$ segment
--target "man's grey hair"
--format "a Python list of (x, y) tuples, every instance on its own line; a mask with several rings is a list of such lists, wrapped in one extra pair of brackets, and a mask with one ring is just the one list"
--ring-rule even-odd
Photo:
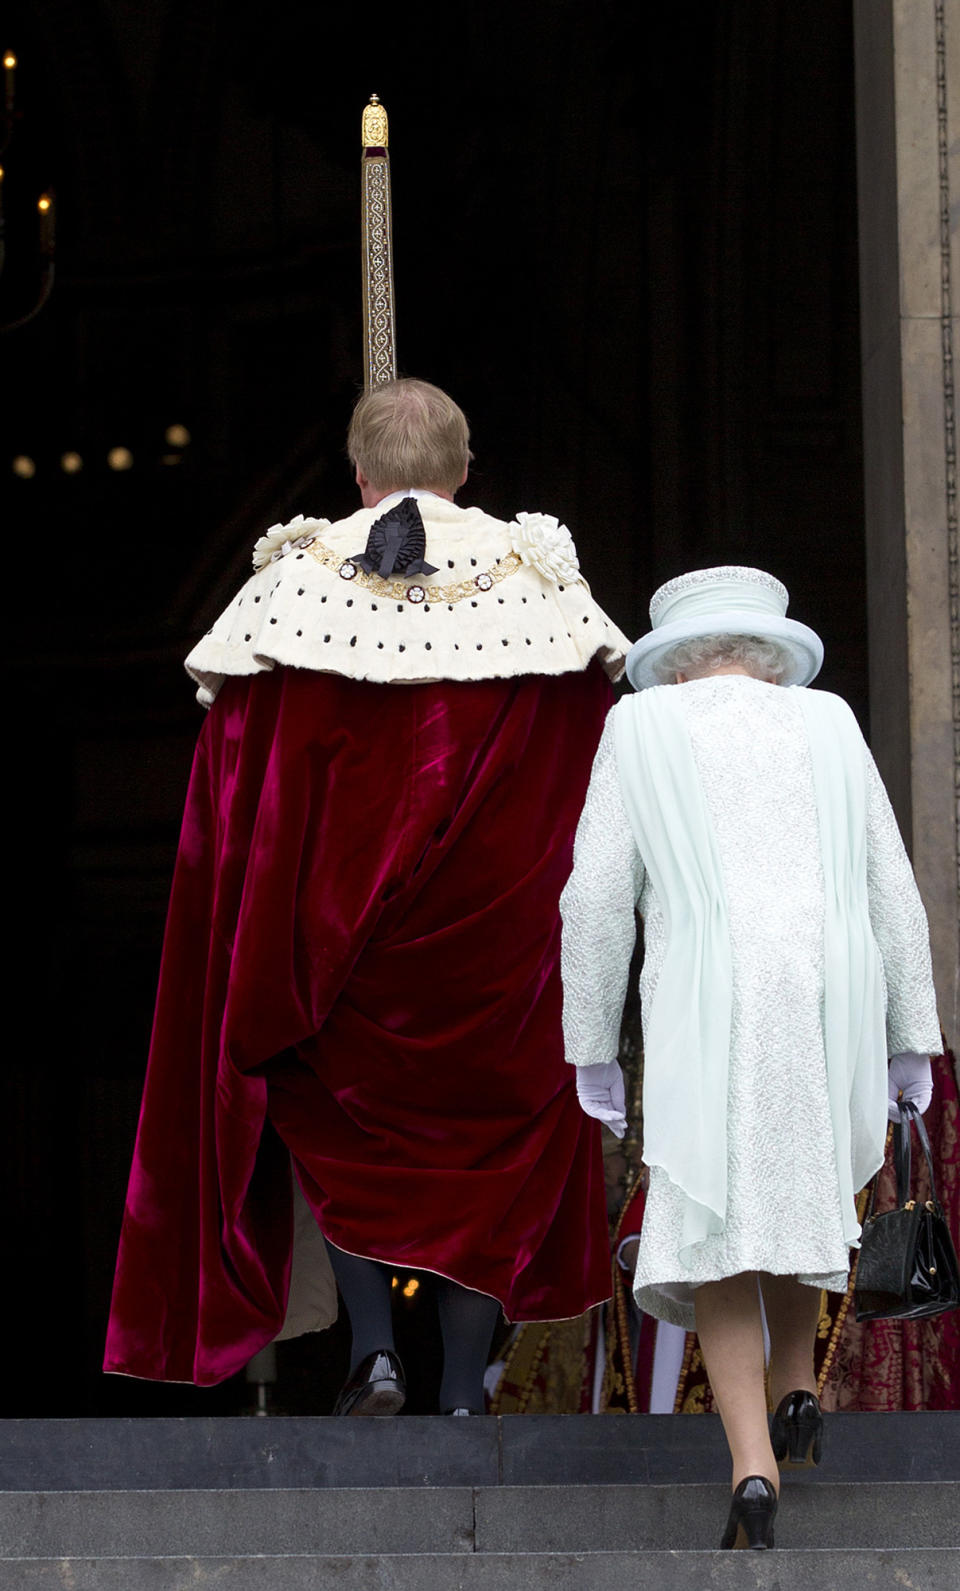
[(347, 449), (351, 461), (374, 487), (383, 490), (418, 487), (440, 489), (454, 494), (461, 484), (470, 458), (468, 422), (461, 409), (444, 391), (428, 383), (408, 377), (375, 387), (362, 396), (355, 407), (348, 432)]
[(730, 664), (737, 664), (753, 677), (779, 684), (789, 667), (790, 655), (777, 641), (750, 635), (717, 634), (694, 638), (677, 643), (660, 656), (653, 665), (658, 684), (672, 684), (678, 672), (690, 679), (706, 678), (719, 667)]

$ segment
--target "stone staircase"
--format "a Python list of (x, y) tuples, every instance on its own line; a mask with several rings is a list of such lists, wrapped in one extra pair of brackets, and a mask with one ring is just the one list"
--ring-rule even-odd
[(960, 1591), (960, 1413), (829, 1416), (822, 1467), (785, 1476), (775, 1553), (722, 1553), (715, 1549), (727, 1508), (726, 1457), (718, 1419), (711, 1416), (330, 1419), (326, 1418), (0, 1421), (0, 1591), (364, 1591), (705, 1591), (715, 1587), (767, 1588), (771, 1591)]

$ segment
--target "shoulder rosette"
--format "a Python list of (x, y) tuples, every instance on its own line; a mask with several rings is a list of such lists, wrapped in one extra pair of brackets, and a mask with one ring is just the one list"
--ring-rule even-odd
[(573, 584), (581, 579), (578, 557), (571, 533), (555, 516), (539, 513), (519, 512), (509, 526), (513, 548), (523, 563), (536, 569), (541, 575), (555, 583)]
[(294, 517), (288, 524), (276, 524), (256, 541), (252, 556), (253, 567), (256, 572), (270, 563), (278, 561), (295, 549), (309, 547), (317, 535), (330, 527), (330, 520), (305, 517), (301, 514)]

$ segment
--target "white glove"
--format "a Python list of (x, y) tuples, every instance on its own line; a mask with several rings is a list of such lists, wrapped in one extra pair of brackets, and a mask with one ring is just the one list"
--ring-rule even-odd
[(910, 1052), (905, 1052), (890, 1058), (888, 1073), (888, 1119), (895, 1122), (900, 1121), (901, 1115), (897, 1102), (900, 1094), (907, 1101), (915, 1105), (921, 1115), (925, 1113), (931, 1103), (933, 1088), (931, 1064), (929, 1056)]
[(610, 1128), (619, 1139), (626, 1133), (625, 1094), (623, 1075), (618, 1062), (614, 1060), (609, 1062), (577, 1067), (576, 1088), (581, 1107), (586, 1114), (599, 1120)]
[(632, 1278), (635, 1273), (640, 1237), (638, 1233), (632, 1233), (621, 1239), (616, 1250), (616, 1257), (619, 1268)]

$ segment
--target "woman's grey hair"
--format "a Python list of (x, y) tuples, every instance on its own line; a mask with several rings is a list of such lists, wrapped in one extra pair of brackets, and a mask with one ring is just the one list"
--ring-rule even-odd
[(719, 667), (729, 664), (737, 664), (753, 677), (779, 684), (789, 666), (790, 659), (788, 651), (774, 640), (748, 635), (717, 634), (694, 638), (675, 644), (659, 657), (653, 665), (658, 684), (673, 683), (678, 672), (690, 679), (707, 677)]

